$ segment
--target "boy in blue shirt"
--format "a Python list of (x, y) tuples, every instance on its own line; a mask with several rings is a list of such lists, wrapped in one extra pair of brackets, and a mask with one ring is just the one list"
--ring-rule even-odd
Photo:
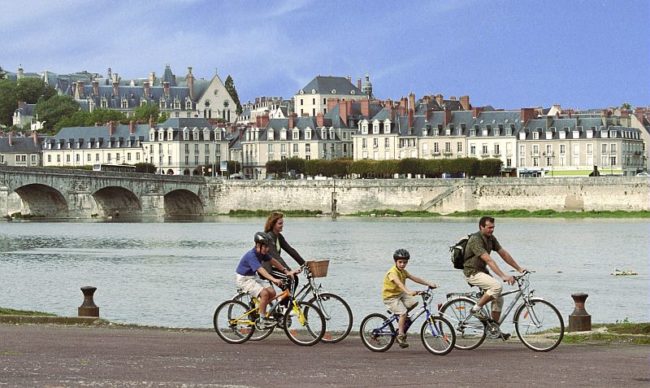
[(282, 283), (281, 279), (276, 278), (263, 268), (261, 264), (262, 261), (269, 261), (273, 267), (278, 269), (288, 276), (292, 276), (300, 271), (289, 271), (275, 259), (268, 255), (270, 245), (271, 241), (267, 234), (262, 232), (257, 232), (254, 237), (255, 247), (244, 254), (239, 263), (236, 269), (236, 286), (253, 297), (258, 297), (260, 302), (259, 305), (260, 325), (261, 327), (274, 325), (274, 321), (266, 317), (266, 309), (269, 302), (275, 298), (276, 294), (274, 288), (268, 285), (259, 277), (261, 276), (279, 287)]

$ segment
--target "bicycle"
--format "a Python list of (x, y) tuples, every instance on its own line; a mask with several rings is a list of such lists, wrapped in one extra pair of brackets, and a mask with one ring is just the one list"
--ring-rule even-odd
[[(248, 341), (257, 330), (268, 332), (266, 336), (270, 335), (274, 327), (280, 326), (291, 341), (297, 345), (310, 346), (320, 341), (325, 333), (325, 320), (321, 311), (311, 303), (296, 300), (293, 296), (295, 289), (290, 281), (285, 290), (273, 299), (269, 306), (268, 316), (274, 320), (273, 324), (268, 326), (262, 326), (257, 322), (259, 317), (258, 306), (259, 300), (253, 297), (252, 306), (236, 300), (228, 300), (220, 304), (215, 311), (213, 318), (214, 329), (220, 338), (229, 344), (239, 344)], [(287, 307), (282, 304), (283, 299), (289, 299)]]
[[(329, 260), (321, 260), (319, 261), (307, 261), (303, 268), (307, 281), (293, 297), (299, 301), (305, 301), (311, 294), (311, 298), (307, 302), (316, 306), (323, 314), (326, 321), (326, 331), (321, 341), (327, 343), (336, 343), (341, 341), (348, 336), (351, 331), (353, 323), (353, 317), (351, 309), (346, 301), (341, 297), (335, 294), (328, 292), (323, 292), (322, 285), (316, 283), (315, 278), (326, 277)], [(269, 336), (274, 328), (266, 330), (257, 330), (250, 339), (254, 341), (261, 340)], [(250, 305), (251, 301), (250, 295), (238, 289), (237, 295), (233, 299), (244, 303)]]
[[(431, 311), (429, 304), (432, 298), (432, 288), (428, 287), (425, 291), (419, 291), (418, 293), (422, 298), (423, 305), (413, 314), (408, 313), (405, 328), (405, 334), (415, 321), (421, 316), (425, 315), (425, 320), (420, 330), (420, 337), (425, 348), (431, 353), (437, 355), (446, 355), (454, 348), (456, 337), (452, 324), (446, 319)], [(392, 316), (388, 317), (379, 313), (374, 313), (367, 316), (362, 320), (360, 327), (360, 336), (363, 343), (369, 350), (376, 352), (386, 352), (394, 343), (398, 334), (396, 327), (399, 317), (399, 315), (388, 312)]]
[(456, 348), (464, 350), (475, 349), (483, 343), (486, 337), (507, 339), (500, 329), (501, 325), (513, 310), (518, 301), (523, 300), (514, 311), (513, 322), (518, 338), (525, 346), (534, 351), (546, 352), (552, 350), (558, 346), (564, 337), (564, 322), (561, 315), (555, 306), (542, 298), (533, 296), (535, 290), (529, 290), (530, 284), (529, 277), (530, 273), (528, 271), (521, 275), (513, 276), (518, 288), (502, 293), (502, 296), (515, 295), (515, 297), (503, 312), (498, 322), (491, 319), (490, 303), (484, 305), (482, 313), (490, 318), (483, 321), (471, 313), (471, 309), (483, 295), (483, 291), (464, 293), (453, 293), (447, 294), (448, 301), (440, 308), (441, 315), (453, 323), (456, 331)]

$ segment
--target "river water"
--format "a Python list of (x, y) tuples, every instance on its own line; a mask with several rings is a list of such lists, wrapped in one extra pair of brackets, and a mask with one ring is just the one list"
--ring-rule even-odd
[[(99, 307), (101, 317), (115, 322), (172, 327), (210, 328), (213, 312), (218, 303), (234, 295), (234, 269), (243, 253), (251, 247), (253, 233), (262, 228), (265, 219), (217, 217), (208, 221), (196, 222), (121, 223), (111, 222), (0, 222), (0, 307), (45, 311), (66, 316), (76, 316), (83, 299), (80, 287), (88, 285), (97, 287), (94, 300)], [(567, 323), (574, 306), (571, 293), (587, 292), (586, 308), (594, 323), (619, 321), (650, 322), (649, 242), (650, 220), (574, 219), (496, 219), (495, 235), (524, 267), (536, 271), (531, 277), (532, 288), (559, 308)], [(448, 247), (464, 234), (477, 230), (476, 219), (436, 218), (339, 218), (335, 220), (324, 218), (285, 218), (285, 238), (307, 259), (330, 259), (329, 275), (320, 279), (326, 289), (344, 296), (354, 311), (355, 331), (364, 315), (384, 309), (380, 297), (382, 275), (392, 264), (392, 252), (397, 248), (407, 248), (413, 256), (407, 269), (416, 275), (434, 281), (442, 286), (434, 295), (436, 302), (443, 302), (446, 293), (469, 290), (461, 271), (453, 269), (448, 257)], [(616, 269), (638, 272), (637, 276), (613, 276)]]

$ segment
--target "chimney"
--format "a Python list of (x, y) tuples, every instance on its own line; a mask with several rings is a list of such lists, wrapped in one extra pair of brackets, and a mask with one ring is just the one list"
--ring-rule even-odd
[(145, 81), (143, 84), (144, 93), (144, 97), (149, 98), (151, 97), (151, 85), (149, 81)]
[(295, 124), (295, 122), (297, 115), (296, 113), (293, 113), (289, 115), (288, 122), (288, 129), (293, 129)]
[(349, 111), (348, 113), (348, 106), (347, 101), (342, 101), (340, 102), (339, 103), (339, 112), (340, 118), (343, 123), (343, 125), (347, 127)]
[(362, 87), (362, 85), (361, 80), (360, 77), (357, 81), (357, 87), (360, 91)]
[(270, 122), (268, 113), (264, 113), (266, 114), (261, 115), (260, 120), (260, 124), (259, 128), (266, 128)]
[(154, 86), (155, 84), (156, 79), (155, 72), (151, 72), (149, 76), (149, 82), (150, 86)]
[(130, 120), (129, 123), (129, 134), (133, 135), (134, 133), (135, 135), (135, 124), (133, 120)]
[(193, 87), (194, 79), (192, 72), (192, 67), (188, 67), (188, 74), (186, 78), (187, 80), (187, 84), (189, 91), (189, 96), (191, 100), (194, 100), (195, 96), (194, 95), (194, 91)]
[(535, 109), (533, 108), (521, 108), (520, 115), (520, 120), (524, 123), (525, 123), (532, 119), (536, 117)]
[(442, 94), (438, 94), (434, 97), (436, 102), (440, 107), (442, 107), (444, 103), (444, 99)]
[(322, 112), (318, 112), (316, 116), (316, 123), (317, 127), (323, 127), (324, 125), (324, 116)]
[(166, 80), (163, 84), (164, 95), (167, 97), (169, 97), (170, 93), (170, 83), (167, 81)]
[(444, 121), (443, 126), (446, 127), (452, 120), (452, 112), (450, 108), (449, 107), (445, 107), (444, 112)]
[(113, 136), (115, 132), (115, 121), (111, 120), (108, 124), (108, 134), (109, 138)]
[(460, 99), (460, 103), (463, 110), (468, 111), (471, 109), (470, 100), (469, 96), (461, 96)]
[(414, 122), (414, 109), (408, 109), (408, 126), (409, 130), (413, 128)]
[(95, 80), (92, 81), (93, 96), (98, 97), (99, 95), (99, 82)]
[(415, 110), (415, 94), (411, 92), (409, 95), (409, 102), (408, 109), (413, 110)]
[(401, 116), (405, 116), (407, 112), (408, 106), (407, 98), (406, 97), (402, 97), (400, 100), (400, 101), (398, 109), (398, 114)]
[(473, 108), (472, 109), (472, 117), (476, 119), (483, 110), (483, 108), (481, 107), (475, 107)]
[(119, 81), (115, 80), (114, 80), (112, 84), (113, 92), (113, 96), (118, 97), (119, 97)]
[(83, 81), (79, 81), (77, 84), (77, 93), (78, 97), (76, 98), (83, 98), (84, 96), (84, 83)]
[(33, 130), (31, 136), (32, 134), (32, 139), (35, 146), (39, 146), (37, 145), (39, 144), (37, 131)]
[(8, 144), (10, 147), (13, 146), (12, 135), (13, 135), (13, 131), (9, 131), (8, 134)]
[(367, 99), (361, 99), (360, 102), (361, 115), (366, 118), (370, 118), (369, 100)]
[(327, 112), (329, 112), (338, 104), (339, 100), (335, 98), (328, 98), (327, 101)]

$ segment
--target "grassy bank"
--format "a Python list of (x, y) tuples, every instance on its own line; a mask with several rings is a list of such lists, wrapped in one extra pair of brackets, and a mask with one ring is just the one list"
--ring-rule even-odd
[(606, 344), (625, 344), (650, 345), (650, 323), (637, 323), (621, 322), (623, 323), (605, 324), (596, 324), (592, 325), (592, 331), (588, 332), (582, 332), (576, 333), (566, 332), (562, 343), (585, 344), (593, 343)]
[(314, 217), (323, 215), (321, 211), (299, 210), (261, 210), (232, 210), (226, 215), (233, 217), (268, 217), (271, 212), (276, 211), (281, 211), (285, 216), (298, 217)]
[[(580, 211), (582, 212), (572, 211), (560, 212), (553, 210), (544, 210), (530, 211), (523, 209), (515, 209), (511, 210), (475, 210), (467, 212), (455, 212), (444, 216), (449, 217), (468, 218), (477, 218), (486, 215), (497, 217), (524, 218), (558, 218), (571, 219), (594, 218), (650, 218), (650, 211)], [(373, 209), (375, 210), (354, 213), (350, 216), (373, 217), (441, 217), (442, 215), (438, 213), (432, 213), (424, 211), (400, 211), (389, 209)]]
[(8, 308), (4, 308), (0, 307), (0, 315), (8, 315), (29, 316), (57, 316), (54, 314), (34, 311), (18, 310)]

